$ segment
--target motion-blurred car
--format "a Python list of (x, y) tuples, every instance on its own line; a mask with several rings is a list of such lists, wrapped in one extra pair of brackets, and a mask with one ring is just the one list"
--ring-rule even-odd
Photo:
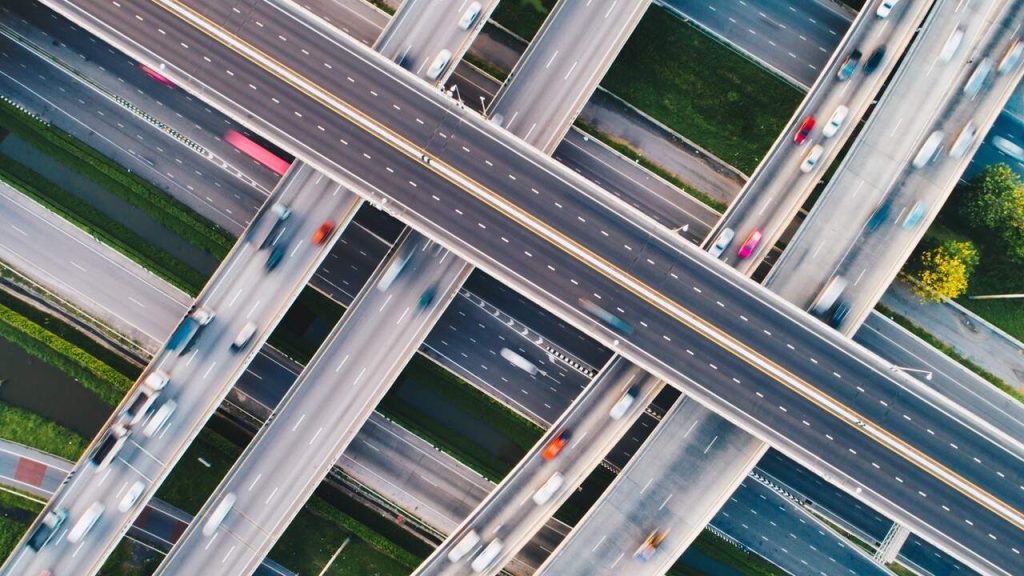
[(879, 4), (876, 10), (876, 16), (880, 18), (887, 18), (890, 14), (892, 10), (899, 1), (900, 0), (882, 0)]
[(651, 559), (668, 534), (668, 530), (655, 529), (650, 534), (636, 551), (633, 557), (642, 562), (645, 562)]
[(715, 258), (719, 258), (727, 248), (733, 239), (735, 234), (734, 230), (731, 228), (724, 228), (713, 245), (709, 249), (709, 254)]
[(436, 296), (437, 290), (436, 285), (432, 285), (422, 293), (418, 301), (417, 306), (419, 310), (424, 310), (432, 304)]
[(557, 456), (563, 449), (571, 438), (571, 433), (569, 429), (563, 429), (549, 442), (542, 452), (542, 456), (544, 460), (551, 460)]
[(325, 220), (315, 232), (312, 237), (313, 243), (317, 245), (323, 244), (334, 228), (334, 223), (330, 220)]
[(481, 12), (481, 6), (479, 2), (472, 2), (469, 6), (463, 13), (458, 24), (459, 28), (465, 30), (469, 30), (476, 22)]
[(437, 80), (449, 63), (452, 55), (451, 51), (446, 49), (442, 49), (435, 58), (426, 72), (427, 77), (432, 80)]
[(736, 255), (741, 259), (748, 258), (758, 246), (763, 235), (763, 231), (760, 227), (756, 227), (748, 236), (738, 250)]
[(633, 331), (633, 327), (616, 315), (609, 312), (591, 301), (581, 297), (578, 301), (581, 307), (588, 312), (610, 327), (624, 334), (631, 334)]
[(1017, 144), (1001, 136), (994, 136), (992, 139), (992, 144), (999, 150), (1009, 156), (1017, 160), (1024, 161), (1024, 148)]
[(932, 162), (939, 154), (942, 148), (942, 142), (944, 135), (942, 131), (937, 130), (932, 132), (922, 145), (912, 162), (913, 168), (921, 168)]
[(886, 52), (886, 47), (883, 45), (876, 49), (865, 62), (863, 68), (863, 73), (866, 75), (871, 75), (876, 71), (884, 59)]
[(836, 108), (825, 127), (822, 129), (822, 135), (826, 138), (831, 138), (837, 133), (842, 126), (849, 112), (848, 106), (841, 105)]
[(963, 90), (964, 94), (973, 99), (979, 93), (981, 88), (988, 77), (992, 69), (992, 63), (991, 58), (984, 58), (978, 65), (965, 84)]
[(266, 271), (271, 271), (277, 267), (285, 254), (286, 249), (284, 244), (276, 244), (271, 251), (265, 264)]
[(949, 156), (953, 158), (962, 158), (973, 143), (977, 135), (978, 131), (977, 127), (973, 122), (969, 121), (961, 131), (950, 148)]
[(625, 414), (634, 403), (639, 393), (639, 386), (637, 385), (632, 386), (625, 392), (611, 409), (609, 415), (613, 420), (617, 420), (624, 416)]
[(813, 116), (807, 116), (797, 131), (794, 137), (794, 141), (798, 146), (804, 143), (815, 126), (815, 120)]
[(548, 502), (551, 498), (564, 484), (564, 477), (561, 473), (556, 472), (536, 491), (532, 497), (535, 504), (542, 505)]
[(905, 218), (902, 225), (906, 229), (912, 229), (919, 224), (926, 212), (927, 204), (922, 201), (917, 201), (911, 209)]
[(949, 62), (959, 47), (963, 39), (965, 30), (963, 26), (958, 26), (947, 39), (939, 55), (939, 60), (943, 62)]
[(1018, 38), (1010, 46), (998, 65), (997, 70), (998, 74), (1004, 74), (1014, 69), (1021, 59), (1022, 54), (1024, 54), (1024, 41)]
[(118, 506), (118, 510), (123, 513), (131, 509), (138, 501), (145, 489), (146, 485), (142, 480), (136, 480), (127, 490), (119, 502)]
[(851, 77), (860, 61), (862, 53), (855, 48), (845, 60), (837, 73), (837, 77), (839, 81), (843, 81), (847, 80)]
[(824, 147), (820, 144), (812, 147), (804, 157), (799, 169), (803, 173), (810, 173), (816, 167), (824, 152)]

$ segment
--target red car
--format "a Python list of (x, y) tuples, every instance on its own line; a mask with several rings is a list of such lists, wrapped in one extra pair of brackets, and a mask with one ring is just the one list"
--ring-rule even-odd
[(810, 133), (813, 129), (815, 125), (815, 120), (812, 116), (808, 116), (801, 125), (794, 137), (794, 141), (798, 146), (805, 142)]
[(563, 429), (557, 436), (550, 441), (543, 451), (542, 456), (545, 460), (551, 460), (557, 456), (568, 442), (571, 436), (569, 429)]
[(751, 232), (737, 251), (737, 255), (740, 259), (744, 259), (750, 256), (758, 246), (763, 234), (762, 229), (758, 227)]
[(318, 245), (323, 243), (333, 230), (335, 224), (330, 220), (325, 220), (312, 236), (313, 243)]
[(161, 74), (155, 70), (144, 65), (140, 64), (140, 69), (149, 76), (160, 83), (170, 88), (176, 88), (176, 85), (172, 81)]

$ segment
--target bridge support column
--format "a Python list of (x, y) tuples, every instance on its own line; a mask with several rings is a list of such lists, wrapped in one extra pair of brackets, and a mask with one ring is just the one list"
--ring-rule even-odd
[(896, 521), (888, 532), (874, 555), (875, 560), (882, 564), (887, 564), (893, 562), (896, 558), (902, 546), (906, 541), (910, 534), (910, 529)]

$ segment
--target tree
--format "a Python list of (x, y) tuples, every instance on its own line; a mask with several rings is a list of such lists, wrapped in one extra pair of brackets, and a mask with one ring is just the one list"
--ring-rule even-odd
[(938, 302), (946, 298), (953, 299), (963, 294), (967, 290), (969, 278), (979, 260), (978, 251), (971, 242), (948, 240), (941, 245), (922, 253), (917, 263), (917, 282), (912, 285), (916, 294), (923, 299)]
[(1019, 262), (1024, 262), (1024, 182), (1007, 164), (996, 164), (986, 168), (972, 179), (966, 188), (961, 212), (972, 226), (985, 231), (1003, 246), (1008, 257)]

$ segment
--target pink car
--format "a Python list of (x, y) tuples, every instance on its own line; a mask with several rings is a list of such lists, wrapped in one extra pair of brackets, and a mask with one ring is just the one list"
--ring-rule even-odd
[(737, 255), (741, 260), (749, 257), (757, 247), (762, 237), (763, 233), (761, 228), (755, 228), (748, 236), (738, 250)]

